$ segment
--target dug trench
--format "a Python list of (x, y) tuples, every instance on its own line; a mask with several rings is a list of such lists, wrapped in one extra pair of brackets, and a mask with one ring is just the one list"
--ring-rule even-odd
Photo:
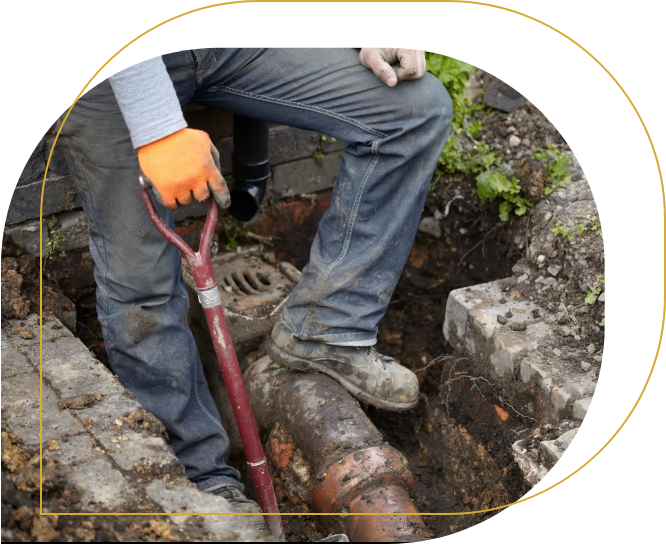
[[(529, 489), (510, 452), (518, 433), (528, 425), (500, 401), (492, 386), (484, 381), (455, 373), (456, 361), (442, 334), (447, 298), (451, 290), (507, 277), (525, 251), (514, 242), (515, 234), (511, 224), (498, 221), (496, 206), (479, 201), (472, 183), (439, 184), (429, 195), (424, 215), (430, 215), (437, 209), (448, 213), (440, 220), (441, 232), (439, 237), (419, 232), (386, 314), (379, 326), (377, 350), (415, 371), (420, 381), (421, 399), (416, 409), (406, 413), (395, 413), (364, 406), (364, 410), (388, 443), (406, 457), (415, 480), (414, 503), (420, 512), (443, 513), (483, 510), (516, 501)], [(286, 259), (300, 269), (307, 263), (310, 243), (315, 233), (318, 216), (323, 210), (319, 206), (301, 203), (312, 210), (305, 221), (283, 222), (272, 248), (280, 260)], [(458, 516), (424, 516), (425, 525), (436, 536), (445, 536), (472, 526), (497, 512)], [(288, 538), (294, 542), (327, 536), (317, 518), (297, 518), (285, 517)], [(283, 512), (302, 512), (304, 504), (290, 501), (289, 493), (281, 493)], [(253, 226), (253, 231), (268, 236), (267, 224), (274, 228), (274, 220), (259, 219)]]
[[(474, 179), (470, 177), (452, 183), (438, 182), (429, 193), (422, 217), (437, 219), (436, 229), (420, 229), (384, 319), (379, 324), (377, 349), (415, 371), (420, 380), (421, 400), (415, 410), (400, 414), (362, 407), (387, 442), (405, 456), (415, 480), (414, 498), (417, 509), (424, 513), (446, 513), (483, 510), (513, 502), (529, 489), (511, 452), (511, 445), (533, 426), (528, 416), (523, 416), (497, 387), (474, 373), (459, 354), (455, 357), (442, 332), (448, 295), (453, 290), (512, 276), (512, 266), (525, 256), (526, 244), (516, 233), (525, 232), (530, 216), (502, 222), (498, 219), (498, 204), (478, 199)], [(300, 270), (306, 263), (319, 220), (330, 203), (330, 191), (323, 191), (310, 196), (272, 202), (270, 194), (258, 217), (242, 229), (247, 232), (229, 240), (221, 223), (217, 243), (220, 254), (226, 254), (225, 246), (264, 245), (259, 257), (269, 266), (286, 260)], [(62, 291), (76, 306), (75, 333), (101, 362), (109, 365), (95, 307), (95, 287), (92, 261), (88, 250), (78, 250), (54, 255), (45, 264), (45, 276), (54, 292)], [(527, 132), (533, 145), (547, 146), (550, 141), (567, 146), (557, 132), (531, 105), (520, 110), (513, 122), (519, 126), (535, 126)], [(424, 516), (426, 526), (436, 536), (445, 536), (478, 523), (499, 512), (454, 516)], [(284, 516), (289, 541), (317, 540), (329, 534), (318, 516)], [(520, 157), (505, 141), (509, 136), (510, 120), (494, 114), (484, 121), (484, 131), (507, 153)], [(306, 512), (308, 507), (290, 493), (276, 472), (281, 512)], [(260, 342), (237, 344), (241, 364), (247, 367), (266, 353)], [(202, 219), (187, 219), (177, 224), (177, 232), (195, 247), (203, 223)], [(236, 447), (229, 461), (236, 467), (246, 466), (242, 454)]]
[[(524, 255), (524, 249), (515, 243), (512, 222), (503, 223), (498, 220), (496, 205), (478, 200), (473, 183), (441, 184), (429, 194), (424, 215), (432, 215), (436, 209), (447, 215), (440, 220), (440, 236), (419, 232), (386, 314), (379, 326), (377, 349), (415, 371), (420, 381), (421, 399), (416, 409), (406, 413), (394, 413), (363, 406), (368, 416), (389, 444), (405, 455), (415, 480), (414, 503), (422, 513), (447, 513), (481, 510), (503, 505), (518, 499), (529, 489), (510, 452), (519, 432), (529, 425), (506, 405), (488, 382), (454, 371), (458, 362), (445, 342), (442, 331), (447, 298), (451, 290), (511, 276), (511, 267)], [(311, 199), (297, 199), (267, 207), (249, 227), (255, 235), (268, 239), (263, 257), (267, 262), (289, 261), (299, 270), (306, 264), (318, 222), (330, 202), (330, 193), (324, 192)], [(102, 362), (108, 364), (94, 305), (94, 284), (87, 252), (73, 252), (46, 263), (47, 276), (77, 305), (76, 334)], [(434, 536), (444, 536), (464, 529), (493, 516), (496, 512), (456, 516), (423, 516), (426, 525)], [(324, 538), (329, 532), (316, 516), (284, 516), (288, 541), (303, 541)], [(277, 488), (281, 511), (286, 513), (307, 512), (307, 507), (278, 482)], [(241, 364), (248, 365), (264, 354), (262, 345), (249, 345), (239, 350)], [(197, 239), (201, 221), (189, 220), (179, 226), (180, 234)], [(246, 466), (241, 452), (235, 451), (229, 462), (240, 467)], [(218, 243), (221, 248), (229, 242), (220, 228)], [(256, 239), (239, 236), (240, 245), (256, 243)], [(250, 483), (247, 487), (250, 497), (254, 494)], [(247, 484), (249, 474), (242, 474)]]

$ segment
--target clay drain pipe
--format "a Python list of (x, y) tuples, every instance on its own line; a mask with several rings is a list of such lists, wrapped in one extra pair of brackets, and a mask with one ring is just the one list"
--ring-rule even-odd
[(259, 427), (264, 431), (272, 430), (269, 440), (269, 457), (285, 478), (292, 492), (318, 513), (396, 513), (413, 515), (362, 516), (333, 516), (324, 518), (331, 530), (345, 532), (352, 542), (409, 542), (420, 541), (431, 537), (409, 496), (415, 487), (413, 477), (402, 454), (384, 443), (382, 436), (367, 417), (356, 400), (336, 381), (324, 375), (292, 372), (264, 357), (252, 365), (245, 374), (245, 382)]
[[(163, 221), (158, 214), (145, 186), (142, 190), (142, 198), (153, 225), (164, 238), (176, 247), (188, 263), (198, 292), (199, 301), (202, 305), (210, 331), (215, 351), (229, 396), (238, 427), (253, 483), (258, 496), (260, 505), (264, 513), (278, 514), (279, 512), (270, 474), (241, 374), (225, 318), (211, 262), (210, 246), (217, 223), (218, 209), (213, 197), (209, 199), (209, 207), (200, 242), (199, 251), (195, 252), (172, 230)], [(283, 540), (284, 534), (280, 515), (263, 516), (269, 531), (277, 537)]]

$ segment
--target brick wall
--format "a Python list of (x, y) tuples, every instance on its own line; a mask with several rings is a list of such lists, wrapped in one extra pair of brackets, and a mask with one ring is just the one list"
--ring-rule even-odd
[[(305, 194), (310, 194), (329, 189), (333, 186), (341, 161), (341, 152), (345, 146), (344, 142), (334, 141), (317, 133), (274, 124), (269, 130), (269, 147), (271, 166), (271, 175), (264, 205), (271, 205)], [(39, 254), (39, 214), (42, 183), (47, 160), (56, 131), (50, 130), (39, 143), (31, 155), (19, 179), (9, 209), (4, 230), (15, 242), (20, 243), (32, 254)], [(67, 251), (87, 246), (87, 221), (61, 148), (56, 145), (50, 165), (44, 192), (43, 213), (51, 224), (52, 230), (57, 230), (64, 239), (58, 246), (59, 250)], [(184, 113), (190, 127), (207, 131), (219, 151), (222, 171), (225, 176), (232, 172), (233, 131), (232, 116), (228, 113), (192, 104)], [(207, 208), (205, 204), (193, 203), (177, 210), (174, 214), (176, 221), (204, 216)], [(43, 227), (43, 251), (45, 252), (49, 232), (46, 223)]]

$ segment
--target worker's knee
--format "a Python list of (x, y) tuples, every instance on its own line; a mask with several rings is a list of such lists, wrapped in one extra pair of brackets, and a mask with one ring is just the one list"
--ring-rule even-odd
[(439, 140), (444, 141), (450, 129), (453, 108), (451, 99), (444, 85), (435, 77), (431, 74), (427, 73), (419, 82), (418, 91), (417, 89), (418, 96), (414, 102), (413, 113), (421, 122), (428, 135), (435, 140)]
[(437, 148), (443, 145), (450, 130), (453, 106), (448, 93), (440, 81), (428, 72), (421, 80), (409, 81), (400, 82), (393, 90), (395, 94), (388, 96), (391, 109), (389, 126), (387, 132), (390, 137), (397, 137), (401, 138), (408, 134), (417, 142), (418, 146), (406, 146), (419, 153), (432, 147)]

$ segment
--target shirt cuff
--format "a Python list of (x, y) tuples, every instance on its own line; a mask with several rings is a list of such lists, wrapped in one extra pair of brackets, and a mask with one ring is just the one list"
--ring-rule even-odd
[(135, 149), (165, 137), (187, 126), (177, 95), (162, 58), (157, 57), (140, 63), (111, 76), (110, 83), (128, 129)]

